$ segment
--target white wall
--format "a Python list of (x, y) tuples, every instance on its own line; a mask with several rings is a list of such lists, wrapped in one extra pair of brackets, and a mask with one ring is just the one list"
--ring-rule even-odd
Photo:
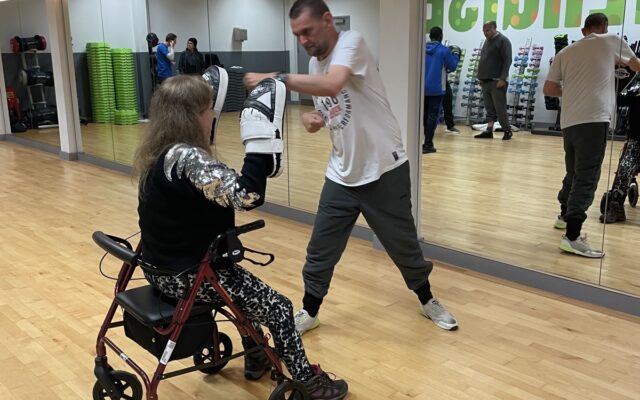
[(376, 60), (379, 59), (380, 5), (380, 0), (324, 0), (334, 16), (350, 16), (350, 29), (360, 32), (365, 39)]
[[(106, 1), (94, 0), (69, 0), (69, 13), (73, 50), (75, 52), (85, 52), (87, 42), (108, 42), (112, 48), (120, 47), (131, 48), (135, 51), (146, 51), (146, 44), (145, 39), (147, 27), (146, 9), (145, 0), (110, 0)], [(145, 32), (141, 37), (141, 32)]]
[(178, 41), (176, 47), (176, 51), (183, 51), (186, 46), (187, 39), (194, 36), (198, 41), (198, 48), (203, 51), (209, 51), (210, 47), (208, 38), (209, 34), (209, 29), (207, 19), (207, 0), (149, 0), (149, 8), (150, 30), (159, 36), (160, 41), (164, 41), (167, 33), (175, 33), (178, 37)]
[[(15, 36), (28, 37), (36, 35), (42, 35), (48, 38), (48, 31), (46, 7), (45, 0), (12, 0), (5, 2), (0, 2), (0, 51), (4, 53), (11, 53), (10, 39)], [(49, 47), (44, 52), (50, 52)]]
[(285, 21), (288, 25), (288, 19), (285, 20), (285, 0), (209, 0), (211, 42), (213, 51), (226, 51), (239, 50), (232, 37), (234, 27), (247, 29), (247, 40), (242, 42), (241, 49), (245, 51), (281, 51), (285, 49)]

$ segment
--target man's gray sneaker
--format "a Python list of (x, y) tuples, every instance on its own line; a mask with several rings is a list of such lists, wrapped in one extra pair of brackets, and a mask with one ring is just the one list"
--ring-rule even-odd
[(558, 215), (556, 221), (554, 225), (554, 228), (558, 229), (562, 229), (562, 230), (566, 229), (567, 225), (567, 224), (562, 215)]
[(601, 258), (604, 256), (604, 252), (597, 250), (593, 250), (587, 241), (586, 235), (578, 237), (576, 240), (572, 241), (567, 238), (564, 234), (559, 245), (560, 249), (566, 252), (590, 258)]
[(456, 320), (436, 298), (432, 298), (425, 304), (421, 306), (421, 310), (424, 316), (430, 319), (439, 327), (446, 330), (453, 330), (457, 329), (458, 325)]

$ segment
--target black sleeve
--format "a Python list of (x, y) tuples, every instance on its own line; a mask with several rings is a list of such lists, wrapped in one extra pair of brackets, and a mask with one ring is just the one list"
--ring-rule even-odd
[(241, 188), (246, 190), (249, 193), (256, 193), (261, 197), (254, 203), (252, 208), (260, 206), (264, 203), (266, 190), (267, 172), (273, 169), (273, 156), (268, 154), (253, 154), (245, 154), (244, 162), (238, 182)]

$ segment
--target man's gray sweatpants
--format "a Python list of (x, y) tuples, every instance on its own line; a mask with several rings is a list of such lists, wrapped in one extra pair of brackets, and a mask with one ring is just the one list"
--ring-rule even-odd
[(409, 162), (405, 163), (382, 175), (379, 180), (359, 187), (347, 187), (326, 179), (322, 191), (311, 238), (307, 248), (307, 256), (303, 271), (305, 292), (321, 299), (327, 294), (335, 266), (339, 261), (358, 216), (362, 213), (367, 222), (382, 244), (390, 257), (399, 269), (409, 289), (415, 290), (426, 284), (433, 266), (430, 261), (425, 260), (418, 241), (416, 227), (411, 211), (411, 202)]
[[(576, 223), (576, 232), (571, 235), (579, 234), (581, 227), (587, 216), (586, 212), (593, 201), (595, 192), (601, 173), (601, 167), (605, 153), (609, 123), (600, 122), (575, 125), (562, 130), (564, 143), (566, 172), (558, 198), (562, 208), (566, 210), (564, 218), (568, 225)], [(569, 225), (567, 235), (569, 236)]]
[(501, 88), (497, 88), (497, 80), (489, 80), (491, 81), (486, 81), (481, 84), (482, 91), (487, 120), (493, 122), (498, 121), (504, 131), (510, 128), (510, 123), (508, 119), (507, 108), (507, 92), (508, 84)]

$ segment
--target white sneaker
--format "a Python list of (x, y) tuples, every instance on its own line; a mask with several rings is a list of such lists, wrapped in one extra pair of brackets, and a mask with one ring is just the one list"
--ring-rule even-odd
[(301, 308), (295, 315), (294, 317), (296, 329), (300, 335), (304, 334), (307, 331), (317, 328), (321, 324), (318, 317), (319, 313), (316, 317), (311, 317), (307, 311)]
[(567, 228), (567, 224), (562, 215), (558, 215), (555, 223), (554, 224), (554, 228), (563, 230)]
[(451, 127), (453, 128), (447, 128), (446, 127), (445, 132), (448, 133), (460, 134), (460, 130), (455, 127)]
[(578, 237), (576, 240), (572, 241), (567, 238), (564, 234), (559, 245), (560, 249), (566, 252), (590, 258), (601, 258), (604, 256), (604, 252), (597, 250), (593, 250), (587, 241), (586, 235)]
[(440, 304), (440, 303), (436, 298), (432, 298), (426, 304), (421, 306), (421, 310), (423, 315), (431, 320), (439, 327), (446, 330), (453, 330), (457, 329), (458, 325), (457, 321), (452, 314), (448, 312), (444, 306)]

